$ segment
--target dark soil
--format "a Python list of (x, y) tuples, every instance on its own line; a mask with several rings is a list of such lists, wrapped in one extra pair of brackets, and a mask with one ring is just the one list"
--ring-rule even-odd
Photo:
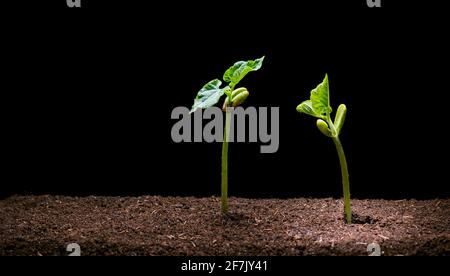
[(153, 196), (131, 197), (86, 197), (82, 198), (59, 196), (14, 196), (0, 202), (0, 255), (67, 255), (66, 246), (70, 243), (79, 243), (83, 255), (368, 255), (367, 248), (368, 243), (379, 243), (383, 255), (450, 255), (450, 199), (420, 201), (416, 200), (353, 200), (352, 205), (357, 223), (349, 225), (344, 223), (342, 201), (334, 199), (252, 199), (230, 198), (230, 216), (223, 217), (219, 211), (220, 202), (218, 198), (166, 197)]

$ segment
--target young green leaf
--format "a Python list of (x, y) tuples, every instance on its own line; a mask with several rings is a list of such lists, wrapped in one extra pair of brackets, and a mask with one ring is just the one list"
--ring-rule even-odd
[(217, 103), (222, 95), (226, 92), (225, 91), (228, 87), (228, 86), (224, 88), (220, 88), (221, 82), (220, 80), (216, 79), (209, 82), (203, 86), (203, 87), (198, 93), (194, 101), (194, 103), (191, 109), (190, 113), (194, 112), (199, 108), (207, 108)]
[(241, 61), (237, 62), (226, 71), (223, 76), (223, 80), (228, 83), (230, 83), (230, 87), (234, 87), (235, 85), (239, 83), (240, 80), (249, 72), (258, 70), (261, 68), (264, 58), (264, 56), (260, 58), (259, 59), (246, 61)]
[(306, 100), (297, 106), (296, 110), (301, 113), (305, 113), (305, 114), (319, 118), (325, 118), (319, 114), (313, 109), (312, 102), (311, 100)]
[(345, 120), (347, 110), (345, 105), (344, 104), (340, 104), (338, 108), (335, 116), (334, 125), (336, 129), (337, 134), (339, 134), (341, 130)]
[(316, 88), (311, 91), (310, 99), (312, 103), (312, 106), (315, 112), (320, 115), (325, 116), (330, 113), (331, 113), (332, 110), (330, 106), (329, 99), (329, 90), (328, 77), (326, 74), (325, 77), (322, 83), (317, 86)]

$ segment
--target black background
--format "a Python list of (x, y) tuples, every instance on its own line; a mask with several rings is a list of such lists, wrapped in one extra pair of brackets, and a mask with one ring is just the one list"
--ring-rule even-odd
[(69, 10), (63, 0), (50, 3), (38, 1), (31, 5), (24, 4), (21, 10), (5, 20), (4, 59), (2, 114), (3, 159), (1, 196), (17, 193), (84, 195), (138, 195), (145, 194), (211, 196), (220, 193), (220, 143), (173, 143), (169, 133), (175, 121), (169, 118), (175, 106), (191, 106), (198, 90), (207, 82), (222, 75), (235, 61), (266, 57), (261, 71), (249, 73), (241, 83), (251, 91), (246, 106), (280, 106), (280, 148), (275, 154), (261, 154), (258, 143), (230, 144), (230, 195), (244, 197), (340, 197), (342, 192), (338, 157), (332, 141), (317, 131), (314, 118), (297, 113), (295, 108), (328, 73), (332, 107), (344, 102), (349, 110), (341, 138), (348, 160), (352, 196), (358, 198), (419, 198), (448, 197), (448, 123), (446, 111), (448, 48), (445, 9), (426, 3), (384, 1), (381, 9), (369, 9), (364, 1), (310, 1), (306, 4), (292, 1), (244, 1), (180, 3), (168, 2), (155, 4), (126, 1), (83, 1), (83, 8)]

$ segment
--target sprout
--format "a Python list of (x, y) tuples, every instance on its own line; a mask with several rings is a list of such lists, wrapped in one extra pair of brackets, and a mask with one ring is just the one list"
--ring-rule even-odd
[(221, 191), (221, 209), (223, 214), (228, 214), (228, 145), (231, 122), (231, 116), (230, 107), (236, 107), (242, 104), (250, 94), (247, 89), (243, 87), (235, 89), (235, 87), (243, 78), (248, 72), (259, 70), (263, 64), (264, 57), (261, 58), (253, 60), (237, 62), (226, 71), (223, 76), (223, 80), (229, 84), (223, 88), (220, 88), (222, 82), (216, 78), (204, 85), (195, 98), (194, 103), (190, 112), (194, 112), (199, 108), (207, 108), (216, 104), (224, 94), (227, 96), (223, 104), (223, 110), (226, 114), (224, 133), (224, 138), (222, 146), (222, 168)]
[(323, 82), (310, 92), (310, 99), (303, 102), (297, 106), (297, 111), (303, 113), (319, 118), (316, 123), (319, 130), (326, 136), (332, 138), (337, 150), (341, 168), (343, 189), (344, 201), (344, 210), (346, 222), (351, 224), (350, 188), (349, 185), (349, 177), (346, 159), (342, 145), (339, 138), (340, 133), (345, 120), (346, 112), (346, 107), (343, 103), (339, 106), (335, 116), (334, 123), (332, 121), (330, 117), (332, 110), (330, 105), (328, 76), (326, 74)]

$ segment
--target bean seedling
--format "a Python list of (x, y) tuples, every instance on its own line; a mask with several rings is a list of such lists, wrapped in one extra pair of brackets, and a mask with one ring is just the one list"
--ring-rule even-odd
[(219, 79), (215, 79), (205, 84), (201, 90), (197, 94), (190, 112), (194, 112), (200, 108), (207, 108), (212, 106), (218, 102), (223, 95), (226, 95), (223, 105), (223, 110), (225, 113), (224, 137), (222, 147), (222, 166), (221, 189), (221, 210), (223, 214), (228, 214), (228, 145), (231, 122), (231, 116), (230, 107), (236, 107), (242, 104), (248, 96), (249, 94), (248, 90), (244, 87), (236, 88), (236, 86), (244, 77), (248, 72), (259, 70), (263, 64), (264, 57), (259, 58), (259, 59), (237, 62), (226, 71), (223, 76), (223, 80), (229, 84), (222, 88), (220, 88), (222, 83)]
[(330, 105), (328, 76), (326, 74), (323, 82), (310, 92), (310, 100), (306, 100), (296, 107), (296, 111), (307, 114), (317, 118), (317, 128), (326, 136), (332, 138), (337, 150), (341, 168), (343, 189), (344, 201), (344, 210), (346, 222), (351, 224), (351, 217), (350, 194), (348, 169), (345, 154), (339, 137), (346, 115), (346, 106), (343, 104), (339, 105), (335, 116), (334, 123), (331, 119), (330, 116), (332, 109)]

